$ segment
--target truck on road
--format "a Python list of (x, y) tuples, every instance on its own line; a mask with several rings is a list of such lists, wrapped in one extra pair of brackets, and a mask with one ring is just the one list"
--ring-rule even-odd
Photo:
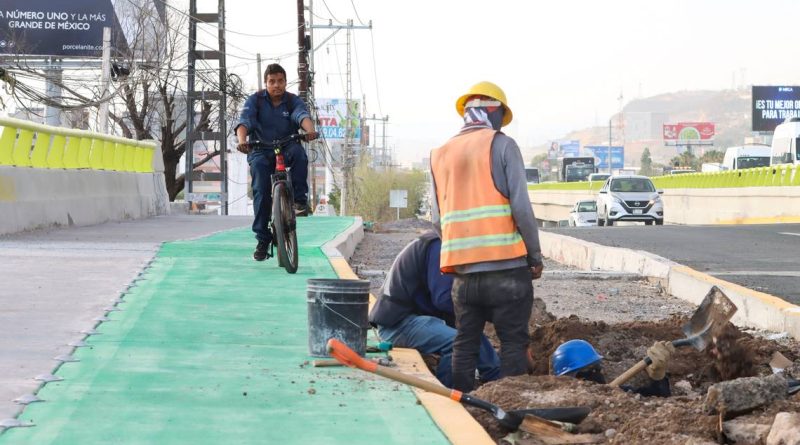
[(728, 147), (725, 152), (724, 159), (722, 164), (725, 170), (734, 170), (770, 166), (771, 149), (769, 145), (755, 144), (748, 144), (750, 145)]
[(775, 128), (771, 148), (772, 165), (781, 164), (800, 164), (800, 150), (797, 149), (800, 144), (800, 118), (796, 117), (786, 118), (786, 121)]
[(559, 159), (558, 172), (559, 181), (564, 182), (575, 182), (588, 180), (589, 175), (596, 172), (594, 157), (589, 156), (587, 157), (566, 157)]

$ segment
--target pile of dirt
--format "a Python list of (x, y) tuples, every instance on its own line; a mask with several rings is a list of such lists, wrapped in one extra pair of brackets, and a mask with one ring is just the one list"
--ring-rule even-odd
[[(673, 398), (644, 397), (609, 387), (568, 377), (549, 376), (549, 358), (558, 345), (572, 339), (586, 339), (604, 356), (603, 367), (605, 376), (610, 380), (629, 368), (645, 356), (647, 348), (658, 340), (672, 340), (684, 337), (681, 327), (689, 320), (686, 316), (677, 316), (654, 322), (630, 322), (611, 324), (600, 321), (589, 321), (571, 317), (547, 320), (540, 318), (531, 324), (531, 347), (534, 354), (534, 375), (507, 378), (485, 384), (475, 391), (473, 395), (494, 403), (507, 410), (541, 407), (587, 406), (593, 409), (591, 415), (578, 426), (578, 432), (605, 435), (607, 443), (636, 443), (685, 444), (688, 440), (719, 441), (719, 417), (706, 415), (703, 409), (703, 397), (708, 387), (715, 383), (740, 377), (772, 374), (767, 362), (777, 350), (793, 361), (800, 359), (796, 342), (780, 343), (747, 334), (729, 323), (717, 340), (717, 347), (701, 352), (689, 347), (677, 350), (668, 366)], [(743, 417), (747, 422), (769, 425), (777, 411), (800, 411), (800, 394), (791, 398), (754, 411)], [(468, 409), (496, 441), (509, 433), (491, 415), (476, 409)], [(629, 383), (635, 387), (646, 383), (646, 373)], [(492, 329), (487, 329), (487, 334), (494, 338)]]
[[(534, 360), (534, 375), (549, 374), (549, 357), (560, 344), (571, 339), (583, 339), (592, 344), (604, 358), (603, 365), (605, 376), (613, 378), (632, 366), (646, 355), (646, 351), (655, 341), (680, 339), (684, 337), (681, 327), (689, 320), (683, 316), (674, 316), (664, 320), (649, 322), (641, 321), (611, 324), (600, 321), (586, 321), (573, 316), (542, 324), (531, 323), (531, 348)], [(771, 373), (768, 363), (773, 353), (778, 350), (792, 360), (798, 359), (797, 352), (788, 346), (744, 333), (729, 323), (717, 341), (717, 347), (700, 352), (690, 347), (679, 348), (671, 359), (667, 371), (673, 383), (683, 380), (688, 381), (694, 390), (703, 393), (713, 383), (745, 376), (764, 375)]]

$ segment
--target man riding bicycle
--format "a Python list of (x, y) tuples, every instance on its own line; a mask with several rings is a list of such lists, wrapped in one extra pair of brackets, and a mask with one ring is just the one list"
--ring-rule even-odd
[[(297, 132), (301, 127), (305, 132), (305, 141), (312, 141), (318, 137), (314, 124), (304, 103), (298, 96), (286, 91), (286, 71), (278, 64), (269, 64), (265, 70), (264, 77), (266, 88), (249, 96), (245, 102), (238, 122), (234, 128), (238, 141), (237, 150), (247, 155), (252, 181), (254, 217), (252, 229), (258, 242), (252, 257), (257, 261), (262, 261), (268, 258), (270, 245), (273, 238), (269, 225), (271, 218), (272, 201), (271, 190), (271, 176), (275, 170), (275, 157), (271, 150), (252, 150), (247, 140), (267, 142), (283, 138)], [(308, 158), (301, 144), (297, 142), (291, 142), (282, 150), (291, 173), (291, 178), (295, 201), (295, 208), (299, 216), (305, 216), (309, 214), (307, 177), (308, 173)]]

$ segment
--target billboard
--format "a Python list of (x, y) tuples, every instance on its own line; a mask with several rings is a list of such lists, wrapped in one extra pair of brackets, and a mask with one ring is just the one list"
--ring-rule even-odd
[[(345, 99), (316, 99), (318, 120), (317, 125), (317, 131), (321, 133), (326, 140), (344, 140), (346, 136), (347, 122), (347, 108)], [(351, 107), (350, 114), (351, 117), (350, 126), (353, 132), (352, 137), (354, 142), (360, 140), (361, 136), (360, 105), (360, 101), (354, 100), (350, 102)]]
[[(599, 169), (608, 169), (608, 158), (609, 150), (608, 146), (586, 146), (583, 148), (595, 158), (595, 167)], [(624, 168), (624, 146), (611, 146), (612, 169), (620, 169)]]
[(675, 124), (663, 124), (663, 139), (666, 141), (673, 141), (680, 143), (683, 141), (708, 141), (712, 140), (715, 133), (715, 124), (708, 122), (683, 122)]
[(800, 117), (800, 87), (796, 86), (752, 86), (752, 131), (772, 132), (778, 124), (782, 123), (786, 118), (793, 117)]
[(548, 151), (548, 159), (554, 159), (562, 157), (576, 157), (580, 156), (580, 140), (558, 140), (556, 141), (551, 141)]
[(103, 27), (114, 27), (114, 9), (110, 0), (77, 1), (71, 2), (47, 0), (4, 0), (0, 5), (0, 54), (48, 55), (71, 56), (100, 56), (102, 49), (102, 41)]

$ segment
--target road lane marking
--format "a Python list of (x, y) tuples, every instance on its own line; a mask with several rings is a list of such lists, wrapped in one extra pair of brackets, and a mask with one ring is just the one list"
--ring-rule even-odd
[(704, 273), (714, 276), (765, 276), (788, 277), (800, 277), (800, 271), (705, 271)]
[(800, 236), (800, 233), (783, 232), (779, 232), (779, 234), (785, 235), (796, 236)]

